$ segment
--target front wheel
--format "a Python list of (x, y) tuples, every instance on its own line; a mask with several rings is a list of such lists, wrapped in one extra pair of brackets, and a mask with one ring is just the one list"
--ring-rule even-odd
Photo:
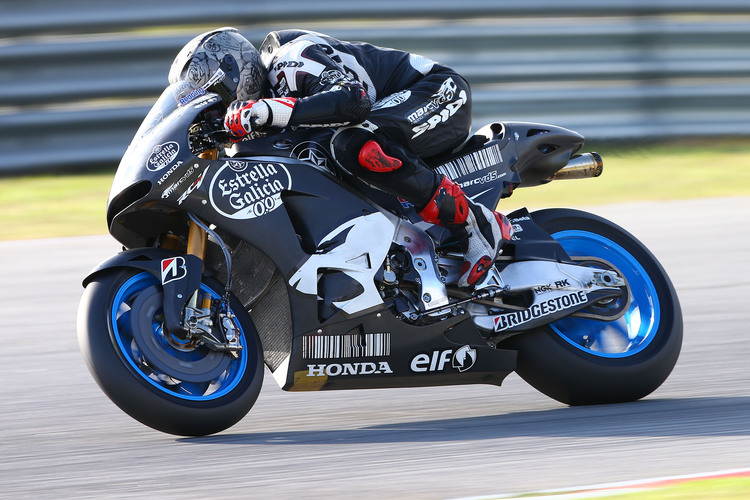
[(578, 405), (626, 402), (643, 398), (659, 387), (671, 372), (678, 358), (682, 340), (682, 317), (679, 302), (673, 286), (663, 268), (647, 248), (628, 232), (606, 219), (581, 211), (566, 209), (549, 209), (532, 213), (533, 220), (559, 242), (571, 258), (586, 263), (585, 256), (608, 262), (623, 275), (628, 285), (631, 299), (626, 311), (611, 321), (570, 316), (538, 329), (512, 337), (498, 346), (518, 350), (518, 372), (521, 377), (541, 392), (565, 404)]
[[(90, 371), (101, 388), (113, 402), (132, 417), (150, 427), (171, 434), (193, 436), (212, 434), (232, 426), (250, 410), (258, 396), (263, 381), (262, 352), (258, 337), (246, 312), (233, 296), (229, 304), (240, 325), (240, 344), (242, 348), (237, 357), (210, 350), (206, 346), (171, 335), (163, 325), (163, 293), (160, 281), (150, 273), (131, 270), (114, 269), (100, 274), (87, 285), (80, 303), (78, 318), (79, 344)], [(203, 295), (208, 293), (216, 300), (223, 288), (216, 280), (205, 279), (200, 288)]]

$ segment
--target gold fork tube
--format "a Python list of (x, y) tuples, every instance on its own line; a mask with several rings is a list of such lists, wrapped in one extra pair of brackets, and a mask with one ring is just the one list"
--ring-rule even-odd
[[(207, 243), (207, 232), (201, 228), (191, 220), (189, 228), (187, 248), (187, 253), (198, 257), (202, 260), (205, 260), (206, 247)], [(213, 160), (218, 159), (219, 149), (211, 149), (199, 154), (199, 157), (206, 159)]]
[(188, 234), (187, 253), (198, 257), (202, 260), (205, 260), (205, 256), (207, 240), (207, 232), (204, 230), (191, 220)]
[[(207, 243), (207, 232), (191, 220), (189, 224), (188, 240), (187, 245), (187, 253), (198, 257), (205, 262), (205, 258)], [(202, 158), (212, 160), (218, 159), (218, 149), (214, 149), (205, 151), (199, 155)], [(196, 291), (190, 299), (188, 305), (194, 308), (197, 306), (198, 298), (198, 291)]]

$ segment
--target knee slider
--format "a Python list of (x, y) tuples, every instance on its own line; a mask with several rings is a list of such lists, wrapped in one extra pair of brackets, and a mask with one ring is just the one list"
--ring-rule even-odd
[(371, 171), (380, 173), (391, 172), (400, 168), (404, 164), (398, 159), (385, 154), (380, 145), (374, 140), (370, 140), (363, 145), (358, 154), (358, 161), (360, 165)]
[(351, 127), (339, 130), (331, 140), (331, 148), (335, 159), (345, 168), (350, 169), (357, 166), (362, 167), (372, 172), (383, 173), (390, 172), (398, 169), (403, 165), (402, 161), (386, 154), (373, 133), (360, 127)]
[(331, 140), (331, 150), (335, 160), (345, 168), (349, 170), (353, 166), (358, 166), (358, 155), (365, 143), (376, 138), (373, 133), (361, 127), (356, 126), (339, 129), (334, 135)]

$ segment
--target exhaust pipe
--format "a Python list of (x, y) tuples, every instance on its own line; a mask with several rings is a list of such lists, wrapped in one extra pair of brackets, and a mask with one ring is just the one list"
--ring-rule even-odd
[(549, 180), (572, 179), (578, 179), (598, 177), (603, 172), (603, 162), (601, 156), (597, 153), (594, 152), (582, 154), (571, 159), (568, 164), (556, 172)]

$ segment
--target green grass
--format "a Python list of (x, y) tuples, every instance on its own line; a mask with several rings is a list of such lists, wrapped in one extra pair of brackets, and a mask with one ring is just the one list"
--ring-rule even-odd
[(531, 208), (540, 208), (546, 206), (578, 206), (650, 200), (669, 200), (714, 197), (750, 196), (750, 139), (733, 139), (729, 140), (692, 142), (684, 141), (637, 146), (633, 148), (619, 147), (606, 147), (598, 148), (604, 160), (604, 171), (601, 177), (593, 179), (557, 181), (538, 188), (518, 189), (510, 199), (501, 201), (500, 209), (509, 211), (507, 207), (527, 206)]
[(0, 240), (58, 237), (97, 234), (106, 234), (107, 230), (105, 218), (106, 205), (113, 173), (98, 173), (94, 174), (64, 175), (48, 175), (0, 179), (0, 218), (3, 222)]
[(742, 477), (740, 478), (718, 479), (709, 479), (693, 481), (648, 491), (618, 495), (606, 496), (607, 500), (744, 500), (750, 497), (750, 478)]
[[(518, 189), (511, 198), (501, 201), (499, 210), (508, 212), (523, 205), (533, 209), (549, 206), (583, 206), (643, 200), (670, 200), (709, 197), (750, 196), (750, 139), (728, 139), (717, 141), (682, 141), (656, 144), (586, 147), (586, 151), (597, 150), (603, 155), (605, 168), (603, 175), (596, 179), (557, 181), (537, 188)], [(0, 240), (58, 237), (106, 233), (105, 208), (113, 172), (71, 175), (48, 175), (13, 178), (0, 178), (0, 218), (3, 222)]]
[(542, 498), (552, 500), (560, 497), (569, 498), (582, 498), (616, 500), (744, 500), (750, 497), (750, 477), (734, 477), (732, 478), (704, 479), (697, 479), (670, 485), (626, 493), (617, 493), (613, 490), (603, 490), (599, 492), (588, 492), (562, 491), (555, 493), (533, 493), (523, 494), (512, 498), (521, 500), (525, 498)]

